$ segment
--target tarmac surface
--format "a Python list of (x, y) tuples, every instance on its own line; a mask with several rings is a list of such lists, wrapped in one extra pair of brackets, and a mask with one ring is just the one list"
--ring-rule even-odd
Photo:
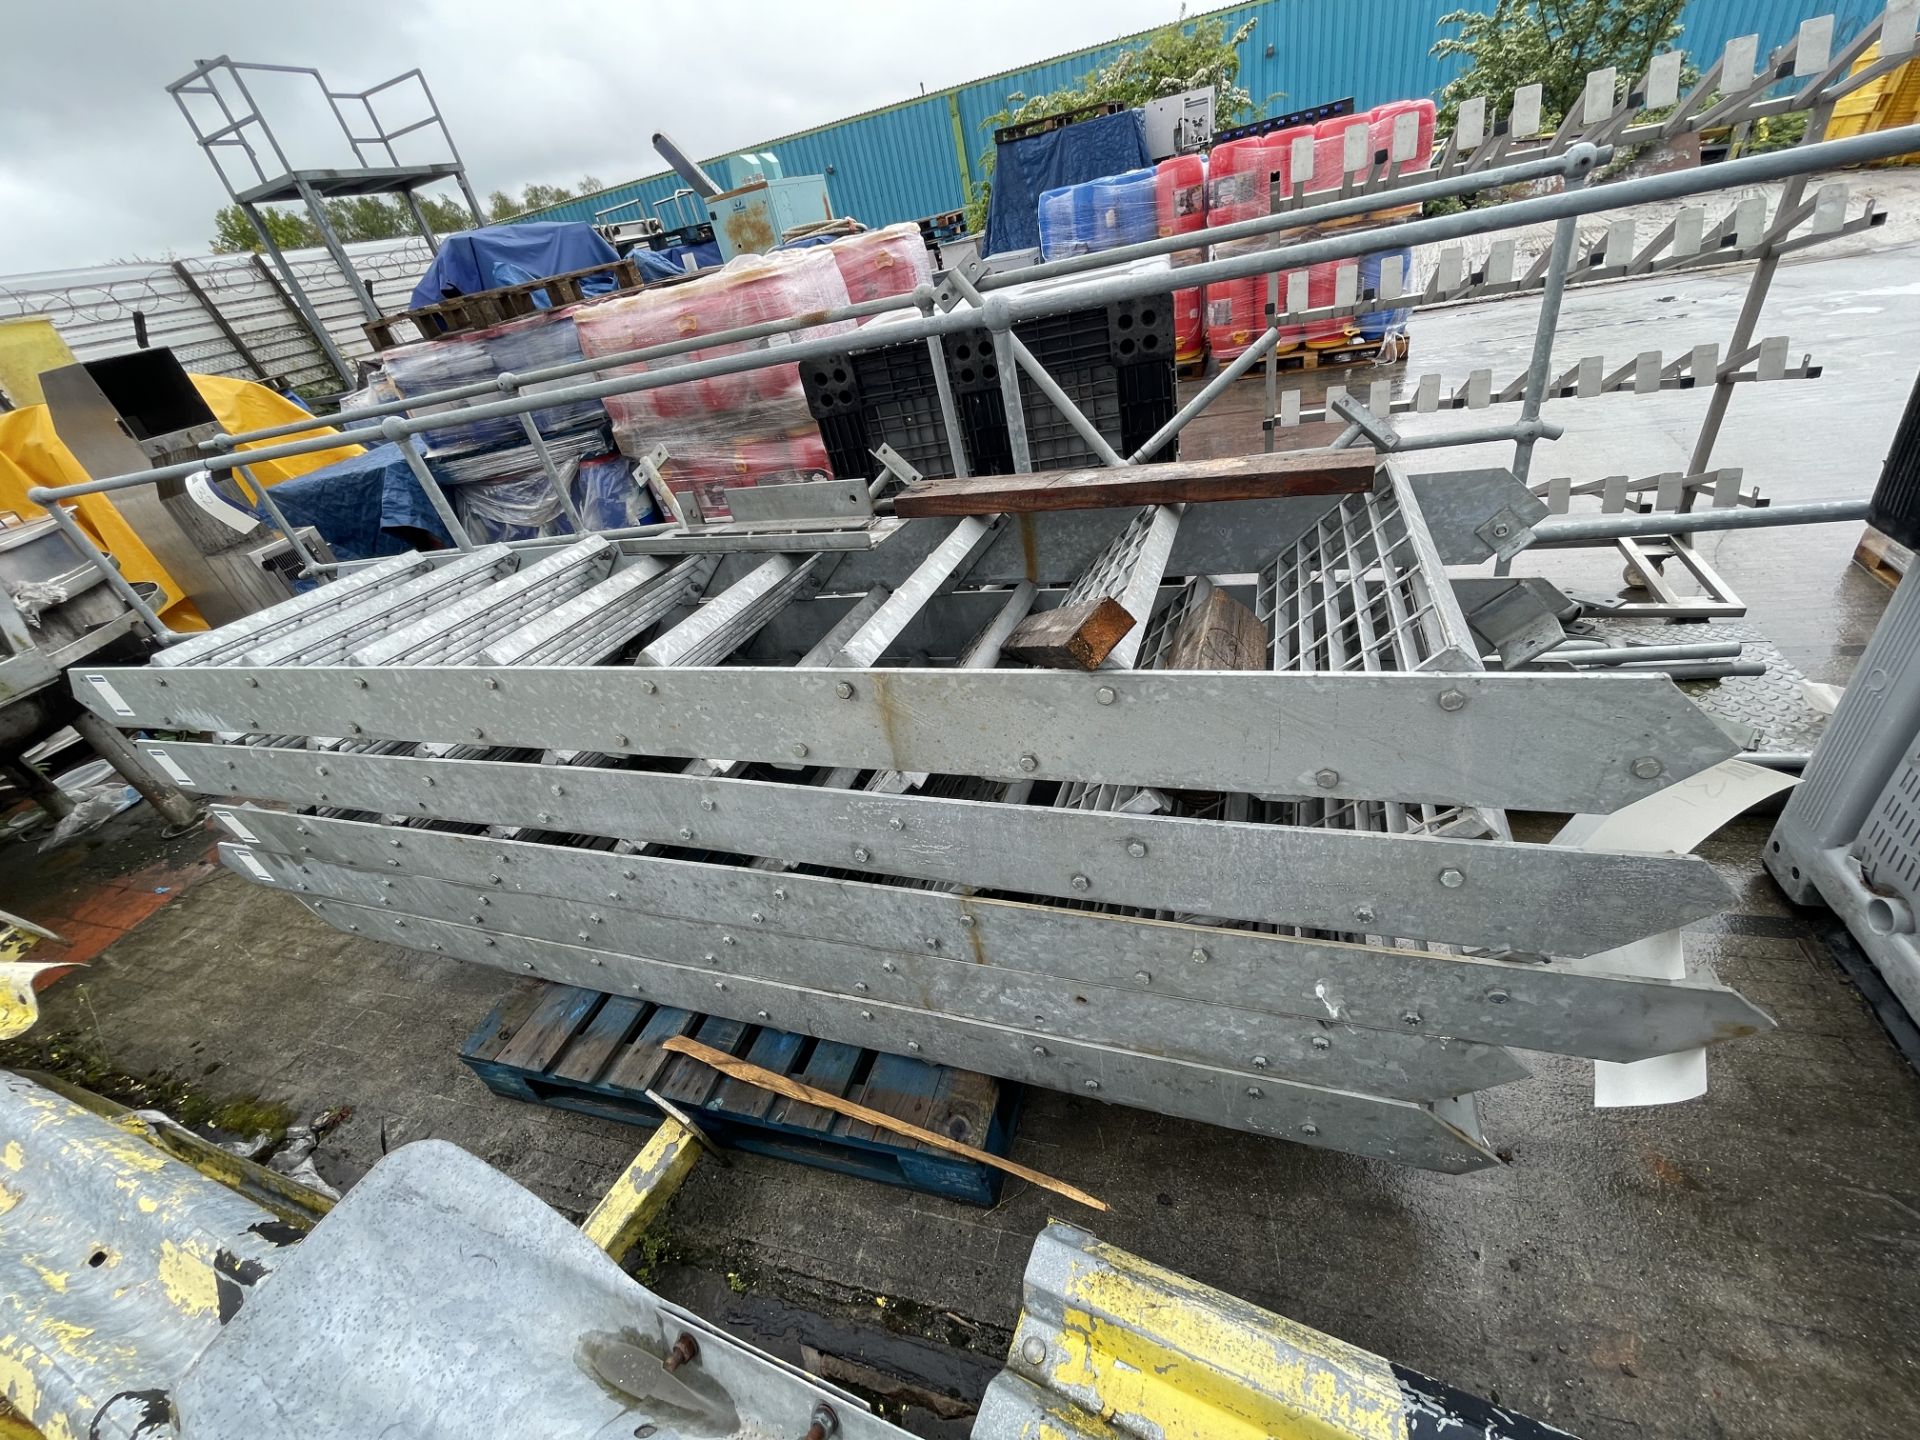
[[(1055, 1214), (1170, 1268), (1585, 1436), (1908, 1437), (1920, 1429), (1920, 1381), (1911, 1339), (1920, 1318), (1920, 1082), (1836, 960), (1827, 915), (1788, 907), (1757, 859), (1771, 821), (1750, 817), (1702, 847), (1738, 896), (1732, 911), (1687, 932), (1687, 957), (1768, 1010), (1781, 1028), (1713, 1051), (1707, 1097), (1676, 1108), (1594, 1111), (1590, 1065), (1532, 1055), (1533, 1078), (1482, 1096), (1485, 1129), (1511, 1163), (1463, 1178), (1435, 1176), (1034, 1089), (1012, 1155), (1102, 1196), (1114, 1210), (1097, 1218), (1014, 1179), (985, 1211), (754, 1156), (699, 1167), (668, 1212), (649, 1283), (784, 1353), (824, 1349), (970, 1401), (996, 1369), (1017, 1309), (1030, 1241)], [(495, 1098), (456, 1059), (462, 1041), (509, 985), (500, 974), (334, 932), (287, 896), (200, 869), (208, 835), (163, 842), (143, 806), (51, 861), (20, 845), (0, 860), (0, 905), (56, 927), (133, 870), (170, 892), (43, 998), (46, 1028), (129, 1073), (172, 1072), (211, 1090), (286, 1102), (299, 1115), (353, 1107), (319, 1152), (322, 1173), (344, 1185), (405, 1140), (432, 1135), (463, 1145), (573, 1217), (588, 1209), (644, 1138), (618, 1124)], [(1714, 457), (1779, 502), (1867, 494), (1913, 382), (1920, 315), (1920, 247), (1784, 267), (1760, 333), (1783, 333), (1825, 368), (1821, 379), (1741, 387)], [(1816, 679), (1844, 683), (1888, 593), (1849, 562), (1857, 525), (1705, 535), (1701, 547), (1790, 662)], [(1556, 365), (1601, 352), (1612, 368), (1655, 346), (1671, 355), (1730, 330), (1748, 272), (1732, 270), (1576, 290), (1568, 299)], [(1555, 403), (1547, 413), (1569, 433), (1538, 453), (1535, 478), (1683, 469), (1705, 397), (1683, 392)], [(1523, 365), (1535, 308), (1526, 300), (1418, 315), (1408, 375), (1493, 366), (1496, 389)], [(1617, 555), (1564, 552), (1526, 559), (1520, 568), (1611, 595), (1621, 588)], [(1258, 382), (1247, 384), (1192, 439), (1194, 445), (1258, 445)], [(1506, 462), (1509, 450), (1425, 453), (1416, 469)], [(928, 1434), (965, 1434), (966, 1422), (918, 1410), (911, 1423)]]

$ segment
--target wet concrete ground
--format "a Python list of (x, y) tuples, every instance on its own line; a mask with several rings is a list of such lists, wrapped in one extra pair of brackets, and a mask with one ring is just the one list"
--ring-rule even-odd
[[(1588, 1065), (1533, 1056), (1534, 1078), (1483, 1096), (1485, 1126), (1512, 1163), (1462, 1179), (1424, 1174), (1034, 1090), (1012, 1154), (1103, 1196), (1114, 1213), (1096, 1218), (1015, 1180), (989, 1212), (753, 1157), (698, 1169), (668, 1214), (660, 1288), (793, 1351), (802, 1340), (966, 1392), (990, 1375), (1020, 1304), (1019, 1279), (1033, 1235), (1056, 1214), (1158, 1262), (1419, 1369), (1590, 1436), (1910, 1436), (1920, 1424), (1920, 1380), (1910, 1339), (1920, 1315), (1920, 1084), (1836, 964), (1818, 913), (1787, 908), (1756, 859), (1768, 821), (1737, 822), (1703, 848), (1739, 896), (1732, 912), (1689, 932), (1688, 955), (1775, 1015), (1778, 1032), (1715, 1050), (1705, 1100), (1668, 1109), (1594, 1112)], [(506, 988), (499, 975), (337, 934), (288, 899), (222, 874), (182, 894), (44, 997), (48, 1021), (128, 1070), (171, 1069), (233, 1092), (289, 1101), (299, 1112), (355, 1107), (321, 1153), (324, 1172), (348, 1182), (393, 1145), (431, 1134), (465, 1145), (572, 1216), (582, 1212), (624, 1165), (641, 1138), (624, 1126), (493, 1098), (456, 1060), (459, 1043)], [(1718, 454), (1780, 501), (1867, 492), (1913, 378), (1920, 253), (1911, 249), (1784, 270), (1763, 333), (1785, 332), (1828, 367), (1824, 380), (1743, 389)], [(1848, 563), (1856, 526), (1710, 537), (1709, 553), (1790, 659), (1817, 679), (1845, 681), (1886, 593)], [(1569, 300), (1559, 363), (1725, 336), (1745, 275), (1734, 273), (1578, 291)], [(1556, 404), (1569, 439), (1542, 450), (1536, 474), (1652, 473), (1682, 463), (1704, 398), (1683, 394)], [(1525, 302), (1421, 316), (1410, 373), (1493, 364), (1498, 382), (1522, 363), (1533, 311)], [(1562, 580), (1617, 590), (1617, 560), (1559, 555), (1535, 563)], [(19, 849), (0, 860), (0, 907), (39, 892), (35, 860)], [(158, 851), (157, 826), (137, 809), (107, 834), (134, 853)], [(969, 1346), (976, 1358), (949, 1359), (885, 1333), (899, 1324)]]

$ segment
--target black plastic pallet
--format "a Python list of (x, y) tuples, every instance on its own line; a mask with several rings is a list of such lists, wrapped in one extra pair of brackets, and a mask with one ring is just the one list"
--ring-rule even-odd
[(513, 989), (469, 1036), (459, 1057), (491, 1090), (509, 1098), (586, 1113), (651, 1128), (664, 1118), (644, 1094), (650, 1089), (681, 1108), (725, 1148), (744, 1150), (985, 1206), (998, 1202), (1002, 1171), (721, 1075), (697, 1060), (659, 1048), (668, 1036), (684, 1035), (780, 1074), (999, 1156), (1010, 1150), (1022, 1099), (1022, 1086), (981, 1074), (586, 989), (529, 979)]

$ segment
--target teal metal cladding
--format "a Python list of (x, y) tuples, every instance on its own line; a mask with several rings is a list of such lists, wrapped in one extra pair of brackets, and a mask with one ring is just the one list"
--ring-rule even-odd
[[(729, 152), (775, 150), (787, 175), (825, 174), (836, 212), (876, 226), (957, 209), (968, 199), (955, 138), (955, 112), (964, 137), (968, 166), (977, 182), (979, 157), (992, 143), (984, 122), (1016, 93), (1032, 96), (1060, 89), (1103, 65), (1138, 36), (1128, 37), (794, 134), (740, 145)], [(1398, 98), (1432, 95), (1459, 71), (1458, 62), (1431, 58), (1439, 16), (1457, 8), (1492, 10), (1493, 0), (1257, 0), (1209, 11), (1198, 18), (1220, 17), (1230, 35), (1250, 17), (1255, 28), (1241, 47), (1240, 81), (1262, 114), (1280, 113), (1352, 94), (1361, 109)], [(1763, 52), (1789, 41), (1801, 21), (1820, 14), (1836, 15), (1836, 48), (1881, 14), (1884, 0), (1690, 0), (1680, 43), (1705, 69), (1731, 37), (1757, 32)], [(631, 218), (682, 187), (678, 175), (663, 172), (519, 218), (592, 221), (596, 212), (637, 199), (615, 218)], [(698, 135), (698, 117), (685, 127)]]

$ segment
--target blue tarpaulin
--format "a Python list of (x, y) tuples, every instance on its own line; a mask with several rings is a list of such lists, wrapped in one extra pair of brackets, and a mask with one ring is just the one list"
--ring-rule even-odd
[(657, 251), (643, 245), (635, 247), (626, 257), (638, 265), (643, 281), (653, 281), (678, 277), (688, 272), (690, 262), (702, 270), (720, 267), (722, 260), (717, 242), (710, 241), (699, 245), (674, 244)]
[[(468, 295), (612, 262), (620, 258), (614, 248), (587, 224), (578, 222), (532, 222), (488, 227), (448, 236), (412, 294), (410, 308), (419, 308), (456, 295)], [(591, 281), (582, 288), (596, 294)], [(610, 277), (603, 289), (614, 288)]]
[(451, 545), (452, 540), (414, 476), (397, 444), (389, 443), (273, 486), (273, 496), (291, 525), (314, 527), (341, 560), (358, 560), (400, 553), (409, 549)]
[(1131, 110), (1082, 122), (1047, 133), (997, 146), (987, 228), (981, 251), (987, 255), (1038, 247), (1038, 199), (1044, 191), (1150, 166), (1143, 111)]

